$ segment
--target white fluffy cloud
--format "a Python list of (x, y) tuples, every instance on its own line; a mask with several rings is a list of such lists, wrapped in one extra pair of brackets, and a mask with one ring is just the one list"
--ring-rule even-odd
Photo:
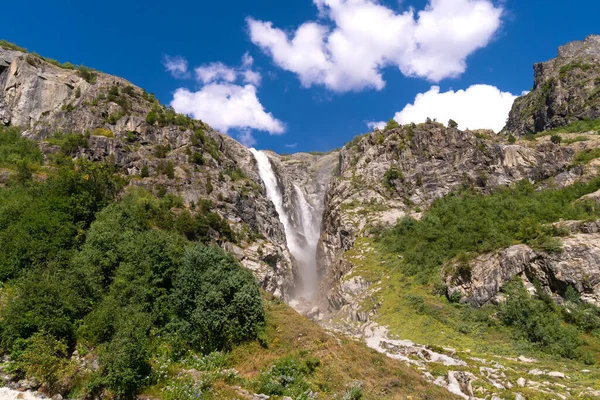
[(242, 65), (236, 68), (230, 67), (220, 62), (216, 62), (200, 66), (195, 69), (196, 76), (197, 80), (205, 84), (217, 81), (233, 82), (240, 78), (242, 79), (244, 83), (251, 84), (255, 86), (259, 86), (261, 82), (262, 78), (260, 74), (252, 69), (254, 59), (246, 52), (242, 58)]
[[(244, 54), (241, 67), (230, 67), (220, 62), (212, 63), (195, 68), (196, 79), (203, 86), (197, 91), (191, 91), (186, 88), (180, 88), (175, 91), (171, 103), (176, 111), (203, 120), (215, 128), (226, 133), (230, 129), (237, 129), (242, 131), (238, 137), (242, 143), (249, 146), (256, 143), (251, 131), (252, 129), (264, 131), (274, 134), (282, 134), (285, 130), (284, 124), (270, 113), (266, 112), (257, 95), (257, 87), (260, 83), (261, 77), (259, 73), (252, 70), (253, 60), (249, 54)], [(241, 84), (236, 83), (241, 80)]]
[(382, 130), (385, 128), (386, 124), (386, 122), (382, 121), (369, 121), (371, 122), (367, 122), (367, 126), (372, 130), (376, 128), (380, 130)]
[(173, 77), (178, 78), (184, 78), (189, 77), (188, 66), (187, 60), (185, 58), (178, 56), (173, 57), (166, 55), (163, 58), (163, 64), (165, 68)]
[[(395, 114), (394, 119), (401, 124), (424, 122), (428, 118), (436, 119), (445, 124), (451, 119), (457, 121), (460, 129), (491, 129), (498, 132), (503, 128), (507, 117), (514, 101), (518, 96), (507, 92), (503, 92), (494, 86), (486, 85), (474, 85), (464, 90), (441, 92), (439, 86), (432, 86), (429, 91), (417, 95), (413, 104), (406, 105), (403, 110)], [(385, 126), (384, 122), (369, 123), (369, 127)]]
[(195, 68), (196, 77), (200, 81), (205, 84), (221, 80), (228, 82), (234, 82), (237, 78), (237, 73), (234, 69), (227, 66), (220, 62), (217, 62), (205, 65)]
[(195, 118), (203, 120), (215, 128), (224, 132), (232, 128), (237, 129), (253, 129), (266, 131), (272, 134), (280, 134), (285, 132), (284, 124), (265, 111), (256, 94), (256, 87), (252, 85), (246, 85), (242, 86), (229, 83), (211, 83), (202, 87), (199, 91), (193, 92), (185, 88), (180, 88), (175, 91), (171, 104), (177, 112), (188, 114)]
[(501, 25), (503, 9), (494, 5), (491, 0), (430, 0), (425, 9), (416, 13), (412, 8), (399, 14), (374, 0), (313, 0), (319, 11), (320, 22), (305, 22), (290, 36), (283, 30), (273, 27), (273, 23), (247, 18), (250, 40), (271, 57), (279, 67), (297, 74), (303, 86), (322, 85), (339, 92), (362, 90), (366, 88), (382, 89), (385, 85), (382, 75), (382, 68), (395, 65), (406, 76), (421, 77), (436, 82), (449, 77), (456, 77), (465, 71), (467, 57), (476, 50), (487, 45)]

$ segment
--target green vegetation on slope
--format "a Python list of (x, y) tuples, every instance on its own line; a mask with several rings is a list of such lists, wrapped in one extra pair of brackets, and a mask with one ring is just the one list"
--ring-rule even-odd
[[(297, 399), (311, 399), (311, 393), (319, 393), (319, 398), (377, 399), (416, 396), (423, 399), (448, 398), (443, 389), (427, 384), (408, 367), (347, 338), (334, 337), (274, 298), (262, 299), (255, 278), (229, 255), (209, 244), (217, 231), (219, 237), (234, 242), (237, 236), (206, 200), (186, 209), (181, 199), (168, 194), (158, 199), (145, 189), (131, 187), (123, 191), (126, 182), (110, 165), (72, 160), (72, 155), (85, 145), (85, 135), (59, 133), (48, 141), (60, 148), (45, 165), (36, 145), (20, 136), (17, 130), (0, 128), (0, 151), (3, 173), (0, 183), (0, 269), (0, 352), (12, 359), (5, 368), (20, 377), (34, 378), (45, 385), (46, 394), (60, 393), (73, 398), (105, 395), (114, 398), (130, 398), (140, 393), (163, 399), (240, 398), (240, 387), (280, 398), (285, 394)], [(198, 133), (198, 141), (210, 146), (208, 138)], [(30, 173), (21, 175), (22, 165)], [(239, 171), (231, 171), (233, 179)]]
[(565, 126), (541, 132), (538, 133), (534, 136), (538, 137), (552, 135), (559, 133), (574, 133), (587, 132), (591, 131), (595, 133), (600, 132), (600, 119), (592, 120), (588, 119), (584, 119), (573, 122)]
[[(508, 188), (499, 188), (487, 196), (467, 190), (436, 200), (421, 219), (403, 218), (393, 229), (379, 233), (377, 250), (383, 253), (391, 268), (398, 270), (401, 289), (392, 289), (406, 294), (401, 303), (420, 314), (428, 314), (448, 331), (448, 324), (459, 334), (486, 334), (490, 343), (494, 342), (489, 328), (503, 326), (518, 343), (527, 342), (530, 348), (551, 354), (592, 363), (597, 361), (590, 350), (600, 348), (600, 310), (575, 298), (559, 307), (540, 288), (537, 297), (532, 298), (519, 283), (508, 284), (504, 289), (507, 300), (501, 307), (490, 306), (482, 310), (474, 310), (467, 306), (458, 306), (462, 311), (454, 310), (446, 304), (458, 299), (437, 299), (429, 293), (434, 292), (440, 297), (447, 293), (439, 278), (442, 266), (454, 260), (468, 267), (468, 260), (480, 254), (490, 252), (518, 243), (524, 243), (546, 252), (561, 252), (561, 242), (555, 238), (563, 233), (551, 224), (561, 219), (574, 220), (596, 219), (600, 214), (597, 204), (575, 200), (600, 188), (600, 177), (586, 183), (577, 183), (561, 189), (547, 188), (542, 190), (527, 181), (521, 181)], [(383, 311), (383, 315), (395, 320), (394, 314)], [(389, 287), (385, 285), (384, 296)], [(571, 298), (574, 291), (571, 287)]]
[(561, 234), (547, 224), (563, 219), (576, 219), (583, 220), (600, 216), (600, 210), (589, 203), (575, 201), (584, 195), (600, 189), (600, 178), (596, 178), (587, 183), (579, 183), (560, 189), (536, 190), (536, 186), (526, 181), (521, 181), (509, 188), (498, 188), (488, 196), (467, 190), (435, 201), (420, 221), (410, 218), (402, 219), (394, 228), (382, 234), (380, 239), (391, 252), (403, 255), (402, 269), (408, 274), (418, 276), (422, 282), (426, 282), (437, 273), (442, 265), (458, 256), (468, 258), (477, 254), (488, 252), (517, 243), (524, 243), (549, 251), (558, 251), (557, 242), (550, 237)]
[[(64, 392), (76, 386), (81, 393), (94, 393), (106, 388), (119, 397), (129, 397), (148, 383), (147, 377), (151, 370), (150, 359), (160, 341), (174, 358), (193, 350), (199, 354), (228, 349), (241, 342), (254, 339), (263, 331), (264, 310), (257, 284), (251, 273), (222, 251), (193, 241), (207, 241), (209, 228), (234, 240), (228, 224), (210, 210), (210, 203), (202, 201), (196, 213), (171, 211), (174, 206), (182, 206), (181, 199), (168, 195), (159, 200), (143, 190), (129, 190), (121, 199), (117, 197), (126, 183), (111, 166), (81, 160), (74, 163), (67, 154), (79, 147), (82, 135), (59, 135), (54, 138), (62, 149), (57, 156), (58, 164), (41, 166), (42, 157), (35, 145), (19, 135), (17, 130), (3, 128), (0, 132), (0, 152), (2, 163), (13, 175), (20, 176), (20, 166), (38, 165), (39, 173), (31, 173), (23, 179), (8, 179), (0, 192), (0, 278), (4, 284), (1, 292), (0, 323), (0, 349), (13, 357), (15, 372), (47, 382), (51, 390)], [(67, 356), (76, 348), (86, 353), (92, 351), (99, 360), (101, 368), (82, 378)]]

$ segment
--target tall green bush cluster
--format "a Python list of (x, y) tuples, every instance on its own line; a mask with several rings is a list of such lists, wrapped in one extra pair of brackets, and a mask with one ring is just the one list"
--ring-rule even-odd
[[(203, 353), (226, 349), (239, 342), (255, 339), (263, 329), (264, 310), (257, 283), (251, 273), (218, 248), (205, 245), (217, 236), (234, 241), (235, 236), (228, 223), (212, 210), (210, 202), (201, 202), (196, 213), (171, 211), (183, 206), (181, 199), (167, 194), (159, 200), (143, 189), (132, 189), (121, 195), (124, 182), (109, 165), (79, 161), (56, 165), (45, 171), (45, 181), (31, 177), (25, 182), (11, 182), (0, 189), (0, 279), (3, 284), (0, 301), (0, 351), (11, 354), (18, 372), (47, 383), (52, 390), (67, 390), (75, 381), (76, 370), (69, 358), (75, 348), (82, 347), (93, 351), (101, 366), (89, 379), (87, 390), (92, 394), (107, 389), (119, 398), (132, 397), (147, 381), (151, 359), (159, 343), (166, 344), (173, 358), (191, 351)], [(41, 164), (42, 159), (35, 145), (22, 138), (12, 130), (3, 130), (0, 134), (0, 161), (12, 167), (22, 161)], [(79, 137), (61, 136), (60, 141), (67, 144)]]

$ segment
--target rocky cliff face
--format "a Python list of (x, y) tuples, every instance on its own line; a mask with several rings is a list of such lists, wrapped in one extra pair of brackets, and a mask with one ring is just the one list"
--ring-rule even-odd
[(407, 215), (418, 217), (434, 200), (457, 190), (462, 186), (472, 187), (484, 193), (496, 187), (506, 185), (522, 179), (540, 181), (553, 177), (556, 185), (568, 185), (583, 172), (569, 167), (576, 150), (548, 142), (511, 144), (502, 143), (483, 132), (461, 131), (432, 122), (418, 125), (409, 125), (384, 132), (376, 131), (355, 140), (343, 148), (339, 156), (339, 175), (330, 184), (327, 194), (319, 253), (321, 271), (326, 277), (322, 283), (321, 293), (325, 295), (321, 303), (333, 309), (338, 309), (348, 302), (341, 283), (342, 277), (351, 271), (352, 265), (344, 261), (343, 253), (351, 248), (357, 237), (369, 234), (372, 226), (393, 224), (400, 218)]
[[(286, 246), (285, 235), (272, 203), (265, 197), (264, 188), (257, 171), (255, 161), (248, 149), (228, 136), (218, 133), (204, 123), (180, 116), (160, 105), (153, 96), (123, 79), (94, 71), (80, 72), (75, 69), (58, 67), (35, 55), (0, 48), (0, 120), (3, 124), (21, 127), (25, 135), (40, 142), (40, 146), (48, 156), (59, 149), (47, 142), (56, 132), (85, 134), (88, 146), (81, 146), (71, 156), (114, 163), (126, 175), (132, 178), (131, 183), (159, 193), (170, 192), (181, 196), (189, 207), (205, 199), (212, 202), (217, 212), (229, 222), (239, 238), (237, 245), (215, 235), (214, 240), (237, 257), (241, 263), (253, 271), (266, 290), (287, 299), (293, 290), (296, 274), (294, 263)], [(173, 167), (173, 174), (169, 176), (163, 172), (170, 163)], [(146, 167), (148, 177), (139, 176)]]
[(573, 42), (559, 48), (558, 57), (552, 60), (534, 65), (534, 87), (528, 94), (517, 99), (514, 104), (504, 130), (517, 136), (533, 133), (564, 126), (575, 121), (586, 119), (594, 120), (600, 118), (600, 35), (591, 35), (583, 41)]
[(483, 255), (470, 262), (467, 274), (455, 274), (456, 265), (445, 266), (444, 274), (450, 293), (458, 293), (461, 297), (461, 301), (480, 306), (490, 301), (498, 301), (501, 287), (518, 275), (527, 286), (534, 290), (532, 282), (539, 282), (548, 292), (564, 297), (568, 287), (575, 289), (580, 295), (582, 300), (600, 307), (600, 222), (566, 221), (559, 224), (559, 228), (570, 234), (559, 239), (562, 246), (561, 252), (551, 253), (536, 251), (525, 245), (515, 245), (495, 253)]

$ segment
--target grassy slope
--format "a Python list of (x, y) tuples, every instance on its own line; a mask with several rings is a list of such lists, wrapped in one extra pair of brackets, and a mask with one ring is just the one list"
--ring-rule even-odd
[[(456, 349), (458, 358), (464, 359), (469, 363), (468, 367), (447, 367), (437, 364), (430, 364), (430, 370), (434, 376), (445, 376), (448, 370), (464, 370), (475, 372), (482, 366), (490, 366), (473, 360), (477, 358), (497, 361), (511, 369), (504, 371), (513, 385), (520, 376), (528, 379), (550, 381), (552, 390), (561, 393), (566, 389), (560, 387), (561, 379), (530, 377), (527, 373), (530, 369), (539, 368), (543, 370), (564, 372), (570, 378), (568, 386), (578, 388), (575, 393), (589, 387), (600, 389), (600, 369), (598, 365), (590, 366), (579, 362), (551, 356), (535, 350), (530, 344), (512, 339), (511, 329), (494, 322), (494, 308), (477, 310), (449, 302), (445, 297), (434, 294), (435, 289), (433, 284), (423, 285), (416, 283), (414, 278), (404, 275), (399, 265), (400, 259), (395, 255), (387, 252), (369, 238), (361, 238), (345, 256), (356, 266), (352, 276), (359, 275), (379, 289), (372, 298), (364, 303), (365, 311), (372, 309), (373, 304), (381, 302), (376, 318), (377, 322), (390, 328), (390, 332), (402, 339), (408, 339), (420, 344), (433, 346), (438, 351), (447, 346)], [(596, 356), (596, 361), (600, 364), (600, 340), (589, 336), (585, 338), (588, 347)], [(479, 379), (473, 385), (475, 389), (479, 387), (495, 392), (502, 398), (512, 398), (508, 391), (495, 390), (488, 384)], [(527, 389), (517, 389), (529, 399), (541, 399), (545, 398), (541, 393)], [(537, 358), (538, 363), (524, 364), (511, 360), (521, 355)], [(587, 369), (590, 373), (581, 373)]]
[[(342, 398), (352, 384), (362, 382), (362, 399), (446, 399), (455, 398), (444, 389), (425, 382), (417, 372), (400, 362), (389, 358), (367, 347), (360, 342), (343, 336), (331, 334), (284, 304), (269, 297), (265, 302), (267, 315), (266, 340), (267, 347), (263, 347), (257, 342), (246, 343), (235, 348), (227, 355), (227, 368), (233, 368), (239, 372), (239, 378), (231, 380), (219, 378), (212, 383), (210, 398), (221, 399), (225, 398), (238, 399), (243, 398), (236, 386), (240, 386), (251, 392), (255, 392), (255, 383), (260, 374), (282, 358), (290, 356), (300, 359), (309, 356), (315, 357), (320, 360), (320, 364), (312, 375), (307, 378), (311, 389), (318, 394), (318, 399), (327, 399)], [(148, 389), (145, 395), (162, 397), (163, 388), (169, 385), (168, 381)], [(169, 369), (171, 377), (175, 377), (182, 372), (181, 366), (172, 365)], [(282, 398), (273, 395), (273, 399)]]

